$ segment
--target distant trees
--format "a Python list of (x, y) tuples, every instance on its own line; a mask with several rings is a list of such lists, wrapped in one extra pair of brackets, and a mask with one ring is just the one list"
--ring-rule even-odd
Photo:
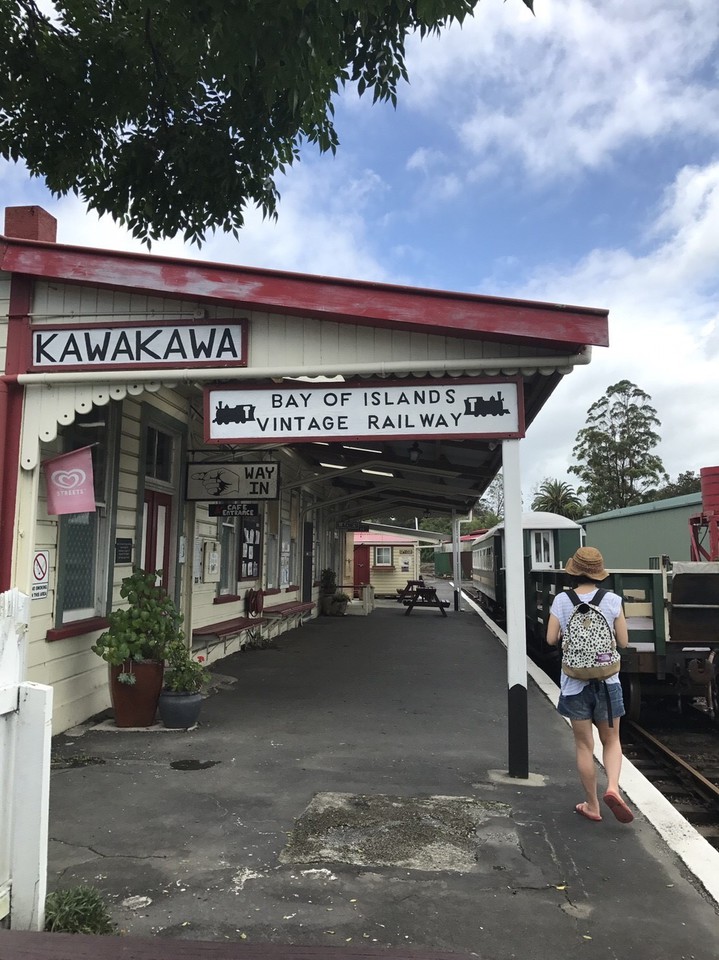
[(573, 487), (566, 482), (553, 479), (545, 478), (537, 490), (531, 505), (532, 511), (545, 511), (576, 520), (584, 510), (582, 502)]
[(649, 395), (629, 380), (622, 380), (607, 388), (606, 394), (588, 408), (586, 426), (577, 434), (573, 451), (574, 463), (568, 470), (580, 478), (581, 483), (577, 492), (586, 496), (588, 513), (593, 514), (645, 502), (653, 491), (669, 480), (661, 460), (653, 451), (660, 439), (656, 429), (661, 425)]
[(701, 479), (699, 475), (693, 471), (686, 471), (679, 474), (675, 481), (670, 480), (665, 484), (652, 491), (646, 500), (655, 501), (673, 497), (682, 496), (693, 493), (697, 493), (701, 491)]

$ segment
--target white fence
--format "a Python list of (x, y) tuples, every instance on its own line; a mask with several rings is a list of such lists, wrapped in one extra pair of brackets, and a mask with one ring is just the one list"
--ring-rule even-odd
[(43, 929), (47, 874), (48, 817), (52, 707), (52, 688), (25, 681), (25, 640), (29, 609), (29, 598), (15, 589), (0, 595), (0, 921), (17, 930), (39, 930)]

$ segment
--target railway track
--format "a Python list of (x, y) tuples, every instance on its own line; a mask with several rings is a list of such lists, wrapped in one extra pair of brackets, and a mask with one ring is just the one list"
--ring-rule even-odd
[(719, 731), (715, 724), (681, 720), (674, 723), (663, 722), (651, 731), (626, 718), (622, 721), (621, 732), (624, 754), (679, 812), (714, 848), (719, 850)]

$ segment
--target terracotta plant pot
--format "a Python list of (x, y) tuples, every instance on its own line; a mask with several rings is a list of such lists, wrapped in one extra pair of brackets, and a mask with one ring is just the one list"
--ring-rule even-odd
[[(116, 727), (149, 727), (154, 723), (157, 711), (157, 707), (163, 681), (164, 661), (127, 661), (121, 666), (109, 666), (110, 692)], [(118, 678), (122, 672), (135, 674), (135, 684), (120, 683)]]
[(203, 697), (201, 693), (174, 692), (168, 690), (164, 690), (160, 693), (158, 707), (160, 717), (165, 727), (175, 729), (188, 729), (196, 724), (199, 716)]

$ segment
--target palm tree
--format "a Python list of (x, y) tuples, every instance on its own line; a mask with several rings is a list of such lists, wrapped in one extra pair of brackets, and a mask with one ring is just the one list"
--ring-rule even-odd
[(574, 488), (566, 482), (545, 478), (538, 488), (531, 505), (531, 510), (549, 512), (570, 518), (575, 519), (582, 513), (583, 505)]

